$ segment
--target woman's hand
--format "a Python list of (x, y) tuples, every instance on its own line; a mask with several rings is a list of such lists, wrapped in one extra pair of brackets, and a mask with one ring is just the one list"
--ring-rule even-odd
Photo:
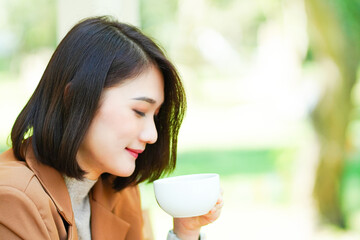
[(218, 219), (220, 215), (223, 204), (223, 203), (222, 195), (218, 200), (216, 204), (213, 209), (210, 210), (207, 214), (200, 216), (185, 218), (174, 218), (174, 232), (180, 239), (185, 240), (197, 240), (199, 239), (200, 229), (201, 227), (211, 223)]

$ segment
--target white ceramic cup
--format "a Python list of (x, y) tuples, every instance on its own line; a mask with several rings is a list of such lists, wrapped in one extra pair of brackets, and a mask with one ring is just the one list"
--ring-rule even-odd
[(154, 181), (153, 185), (156, 199), (160, 207), (166, 212), (172, 216), (178, 218), (199, 216), (208, 213), (215, 205), (220, 195), (220, 183), (219, 174), (207, 173), (205, 174), (196, 174), (179, 176), (161, 179)]

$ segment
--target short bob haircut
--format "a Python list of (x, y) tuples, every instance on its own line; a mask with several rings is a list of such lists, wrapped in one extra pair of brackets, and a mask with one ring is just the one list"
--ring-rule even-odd
[[(130, 177), (114, 177), (113, 185), (114, 189), (121, 190), (127, 186), (145, 181), (153, 181), (175, 169), (176, 162), (177, 142), (178, 133), (186, 110), (186, 100), (184, 90), (178, 74), (175, 68), (162, 51), (151, 39), (143, 34), (136, 28), (127, 24), (121, 23), (107, 16), (85, 19), (74, 26), (61, 42), (53, 54), (43, 75), (35, 91), (17, 118), (12, 129), (11, 138), (14, 154), (20, 160), (24, 161), (27, 145), (31, 144), (35, 155), (40, 162), (56, 169), (61, 173), (81, 180), (85, 173), (77, 163), (76, 156), (78, 150), (99, 106), (101, 94), (104, 88), (108, 88), (137, 76), (152, 66), (157, 67), (162, 74), (164, 81), (164, 102), (155, 121), (158, 137), (156, 143), (147, 146), (145, 150), (137, 159), (135, 171)], [(105, 178), (110, 175), (104, 173), (101, 177)]]

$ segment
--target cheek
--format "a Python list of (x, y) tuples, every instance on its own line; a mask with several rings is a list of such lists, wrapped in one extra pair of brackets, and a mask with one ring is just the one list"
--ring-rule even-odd
[(110, 139), (108, 140), (115, 140), (119, 141), (128, 140), (125, 138), (135, 135), (140, 128), (139, 123), (139, 119), (136, 118), (132, 112), (125, 111), (109, 114), (104, 114), (99, 117), (98, 121), (100, 126), (98, 130), (100, 134), (107, 134)]

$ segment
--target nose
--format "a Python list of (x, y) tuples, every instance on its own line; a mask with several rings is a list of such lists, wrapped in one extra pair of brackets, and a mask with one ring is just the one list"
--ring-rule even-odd
[(158, 135), (155, 123), (153, 119), (152, 119), (148, 121), (147, 120), (142, 131), (140, 134), (140, 141), (141, 141), (148, 144), (152, 144), (156, 142), (158, 137)]

